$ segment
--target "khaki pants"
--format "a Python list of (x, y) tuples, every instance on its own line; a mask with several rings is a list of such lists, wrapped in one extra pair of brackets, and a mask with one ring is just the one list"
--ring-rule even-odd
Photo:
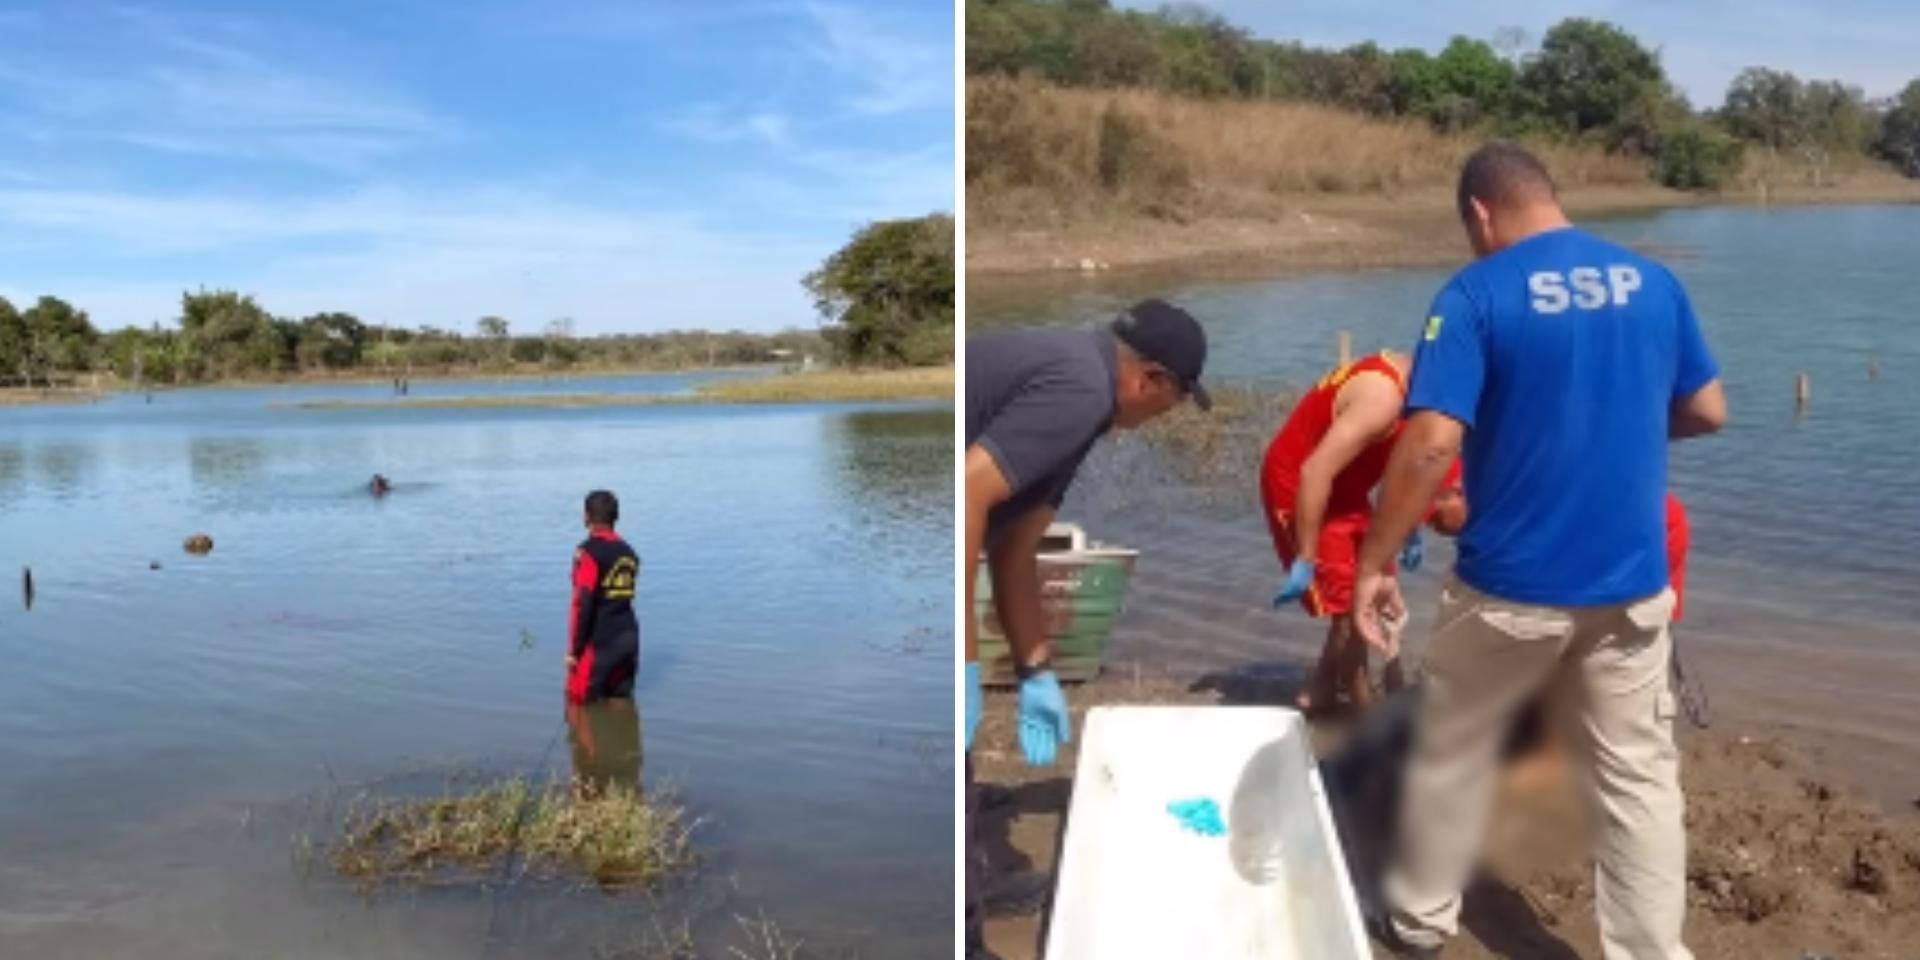
[(1495, 789), (1500, 743), (1518, 707), (1544, 689), (1550, 697), (1550, 714), (1562, 719), (1574, 760), (1582, 766), (1592, 812), (1599, 926), (1606, 960), (1691, 960), (1681, 938), (1685, 906), (1685, 831), (1678, 753), (1673, 740), (1674, 699), (1668, 679), (1672, 647), (1668, 627), (1676, 599), (1670, 589), (1644, 601), (1609, 607), (1554, 608), (1504, 602), (1450, 578), (1442, 594), (1440, 615), (1424, 661), (1425, 692), (1400, 815), (1400, 845), (1385, 884), (1393, 928), (1411, 947), (1436, 948), (1457, 932), (1461, 895), (1480, 853)]

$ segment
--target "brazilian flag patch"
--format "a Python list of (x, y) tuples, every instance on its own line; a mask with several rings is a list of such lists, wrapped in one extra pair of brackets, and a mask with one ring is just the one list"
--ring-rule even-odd
[(1444, 320), (1443, 316), (1435, 314), (1429, 317), (1425, 326), (1424, 341), (1435, 341), (1440, 333)]

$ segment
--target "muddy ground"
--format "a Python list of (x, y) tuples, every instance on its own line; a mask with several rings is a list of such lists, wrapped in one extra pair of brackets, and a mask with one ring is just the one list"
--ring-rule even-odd
[[(1803, 754), (1778, 737), (1714, 729), (1683, 735), (1690, 847), (1688, 941), (1700, 958), (1808, 958), (1909, 960), (1920, 955), (1920, 821), (1893, 817), (1816, 773)], [(1533, 769), (1530, 778), (1509, 777), (1484, 872), (1467, 897), (1462, 933), (1444, 957), (1557, 960), (1599, 958), (1592, 877), (1569, 780)], [(1071, 791), (1074, 749), (1066, 749), (1053, 769), (1033, 771), (1021, 762), (1014, 733), (1014, 696), (990, 692), (973, 755), (980, 781), (1012, 787), (1012, 800), (980, 818), (995, 867), (1052, 870)], [(1068, 689), (1077, 728), (1089, 706), (1122, 703), (1288, 703), (1299, 674), (1264, 669), (1184, 678), (1121, 661), (1093, 683)], [(1006, 960), (1039, 957), (1044, 915), (998, 916), (989, 922), (989, 944)], [(1331, 747), (1339, 734), (1321, 725), (1322, 747)]]
[[(1690, 844), (1688, 941), (1698, 957), (1860, 960), (1911, 960), (1920, 954), (1920, 819), (1888, 813), (1817, 773), (1800, 750), (1777, 737), (1716, 728), (1683, 736)], [(1530, 777), (1509, 778), (1483, 875), (1467, 895), (1462, 936), (1445, 952), (1445, 957), (1568, 960), (1600, 957), (1593, 907), (1593, 883), (1569, 778), (1541, 774), (1537, 766)], [(1015, 704), (1011, 694), (990, 692), (974, 755), (980, 781), (1012, 788), (1010, 801), (982, 815), (983, 830), (996, 867), (1051, 870), (1061, 837), (1077, 753), (1068, 747), (1052, 769), (1031, 770), (1020, 760), (1012, 722)], [(1088, 706), (1121, 703), (1288, 703), (1298, 684), (1298, 672), (1269, 665), (1190, 676), (1121, 661), (1092, 683), (1069, 689), (1078, 729)], [(990, 919), (989, 944), (1006, 960), (1037, 958), (1045, 911)], [(1315, 732), (1325, 748), (1337, 741), (1338, 733), (1325, 724)]]

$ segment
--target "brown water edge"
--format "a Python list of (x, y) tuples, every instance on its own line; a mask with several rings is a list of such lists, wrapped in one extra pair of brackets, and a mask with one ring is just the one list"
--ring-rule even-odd
[[(1419, 189), (1393, 194), (1301, 194), (1284, 197), (1264, 209), (1241, 216), (1218, 214), (1177, 221), (1121, 212), (1049, 226), (969, 224), (966, 267), (972, 294), (1028, 279), (1171, 271), (1219, 279), (1293, 271), (1446, 266), (1464, 263), (1471, 255), (1458, 224), (1451, 190)], [(1790, 187), (1774, 189), (1764, 198), (1756, 194), (1698, 195), (1649, 186), (1608, 186), (1565, 191), (1563, 198), (1570, 215), (1579, 220), (1645, 215), (1663, 210), (1710, 206), (1816, 206), (1920, 203), (1920, 182), (1887, 175), (1833, 188)]]

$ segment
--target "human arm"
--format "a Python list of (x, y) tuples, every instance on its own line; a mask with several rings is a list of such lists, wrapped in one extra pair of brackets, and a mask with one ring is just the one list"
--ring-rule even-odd
[(1023, 669), (1046, 661), (1048, 654), (1041, 600), (1041, 591), (1037, 554), (1040, 542), (1055, 515), (1055, 507), (1042, 503), (1014, 520), (1014, 525), (989, 553), (990, 572), (993, 579), (995, 608), (1016, 664)]
[(1302, 465), (1292, 521), (1298, 544), (1298, 559), (1316, 563), (1320, 532), (1325, 522), (1327, 505), (1335, 478), (1371, 444), (1390, 432), (1401, 412), (1401, 396), (1396, 386), (1382, 374), (1364, 373), (1344, 384), (1335, 400), (1334, 418), (1328, 430)]
[(583, 548), (576, 550), (572, 569), (569, 632), (566, 660), (570, 667), (583, 654), (594, 625), (595, 609), (593, 594), (599, 578), (598, 566), (592, 555)]
[[(1359, 579), (1380, 578), (1395, 553), (1424, 519), (1434, 498), (1446, 480), (1464, 437), (1464, 425), (1447, 414), (1423, 409), (1409, 417), (1388, 464), (1381, 495), (1358, 557)], [(1377, 604), (1362, 596), (1357, 579), (1355, 601), (1356, 627), (1368, 642), (1384, 649), (1388, 641)], [(1382, 593), (1391, 585), (1393, 601), (1397, 602), (1397, 585), (1381, 584)]]
[(978, 658), (975, 595), (981, 557), (985, 544), (988, 519), (992, 509), (1011, 495), (1009, 483), (998, 464), (984, 448), (976, 444), (967, 449), (965, 459), (964, 493), (966, 508), (963, 575), (965, 603), (965, 661), (970, 664), (977, 663)]
[(1675, 299), (1676, 367), (1668, 433), (1670, 439), (1683, 439), (1711, 434), (1721, 429), (1727, 421), (1728, 411), (1717, 362), (1706, 342), (1689, 299), (1677, 281), (1669, 278)]

